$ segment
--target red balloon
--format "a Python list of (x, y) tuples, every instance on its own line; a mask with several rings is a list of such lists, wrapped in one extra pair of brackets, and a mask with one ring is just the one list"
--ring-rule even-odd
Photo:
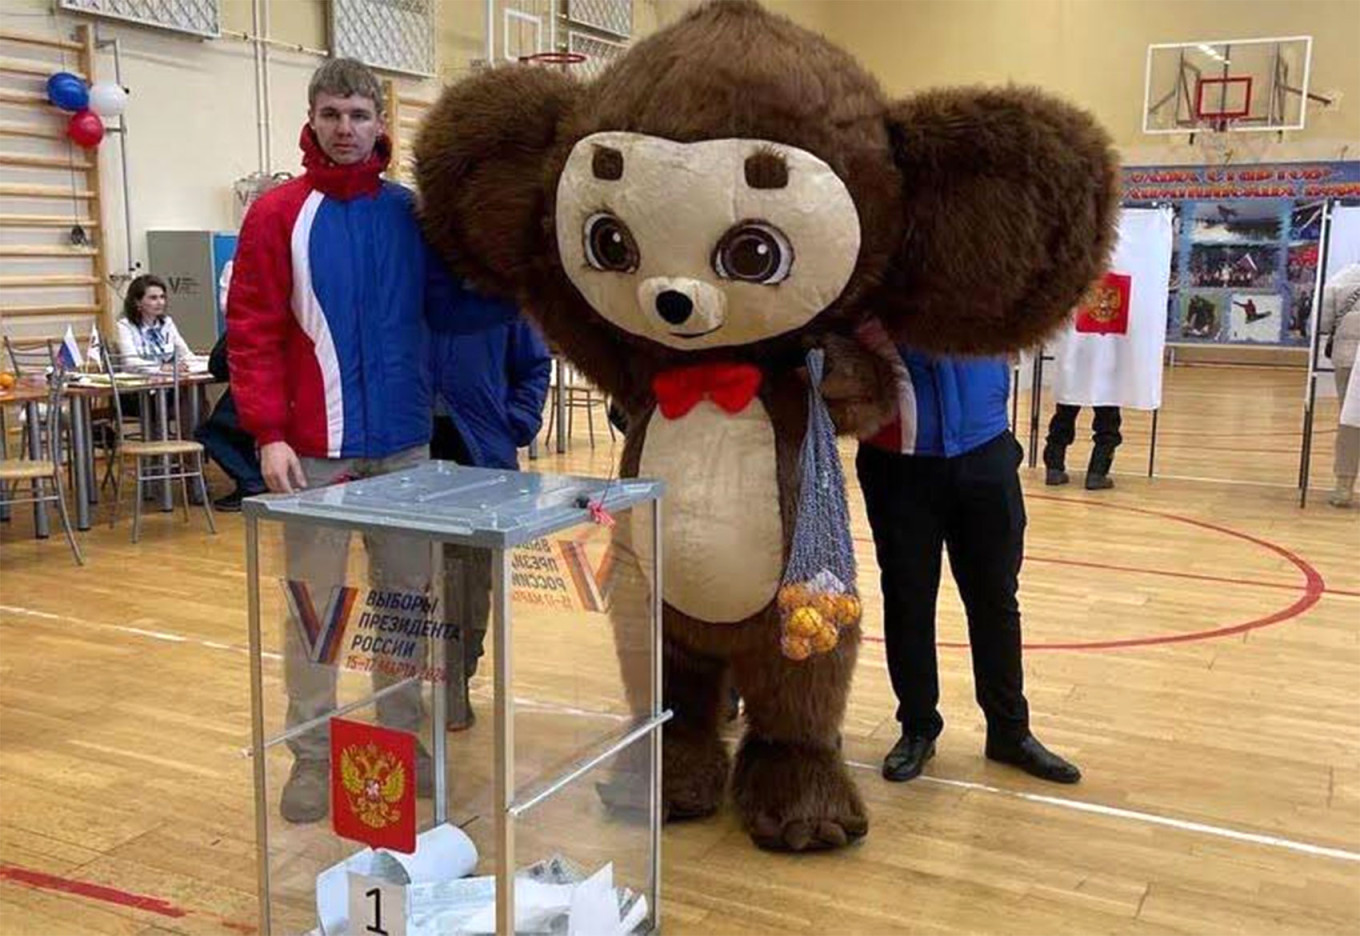
[(103, 121), (97, 114), (87, 109), (75, 113), (70, 119), (67, 130), (68, 137), (79, 146), (88, 149), (96, 148), (104, 136), (105, 130)]

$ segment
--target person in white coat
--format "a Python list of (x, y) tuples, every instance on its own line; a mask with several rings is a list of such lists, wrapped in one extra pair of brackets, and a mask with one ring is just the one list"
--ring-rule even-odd
[(119, 352), (126, 357), (124, 365), (154, 370), (170, 365), (178, 355), (182, 367), (186, 368), (193, 352), (178, 331), (173, 320), (167, 313), (167, 289), (163, 279), (146, 273), (135, 278), (129, 285), (124, 304), (124, 316), (117, 321), (117, 343)]
[[(1360, 264), (1352, 264), (1343, 268), (1331, 278), (1324, 289), (1320, 313), (1319, 332), (1327, 335), (1328, 355), (1333, 363), (1338, 401), (1345, 400), (1353, 372), (1360, 340)], [(1336, 507), (1352, 507), (1355, 502), (1355, 486), (1360, 459), (1360, 427), (1342, 423), (1338, 426), (1334, 462), (1335, 488), (1328, 502)]]

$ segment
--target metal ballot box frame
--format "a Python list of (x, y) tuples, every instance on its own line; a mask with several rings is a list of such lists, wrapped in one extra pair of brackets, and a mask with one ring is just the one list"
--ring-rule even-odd
[[(387, 474), (244, 501), (252, 733), (261, 934), (295, 930), (312, 880), (320, 919), (320, 866), (365, 848), (330, 831), (335, 801), (326, 818), (308, 826), (286, 823), (278, 808), (285, 743), (294, 750), (300, 736), (329, 733), (333, 717), (355, 717), (407, 686), (419, 689), (422, 718), (415, 736), (433, 760), (433, 802), (414, 809), (419, 833), (452, 824), (483, 837), (476, 854), (495, 853), (477, 872), (494, 865), (495, 932), (515, 933), (517, 889), (526, 888), (520, 863), (546, 858), (556, 842), (564, 853), (598, 838), (593, 860), (618, 848), (639, 894), (649, 902), (639, 931), (656, 931), (660, 917), (661, 726), (671, 717), (661, 706), (661, 482), (641, 479), (599, 479), (469, 468), (433, 461)], [(345, 554), (335, 559), (348, 583), (356, 565), (353, 533), (364, 536), (366, 557), (375, 542), (402, 543), (406, 556), (428, 556), (431, 595), (440, 594), (450, 548), (489, 553), (493, 722), (448, 734), (449, 694), (438, 674), (462, 678), (463, 668), (445, 657), (454, 643), (430, 636), (427, 667), (375, 690), (377, 668), (351, 665), (355, 657), (331, 651), (330, 673), (331, 703), (321, 716), (290, 726), (280, 712), (288, 661), (266, 647), (271, 635), (281, 648), (302, 631), (291, 543), (299, 537), (329, 537)], [(349, 632), (333, 597), (323, 618), (340, 621), (334, 643), (361, 642), (362, 614)], [(451, 744), (458, 759), (454, 786), (481, 789), (481, 803), (457, 799), (450, 785)], [(539, 853), (516, 854), (517, 828), (523, 841), (537, 843)], [(526, 666), (532, 685), (520, 690), (515, 666)], [(312, 931), (332, 936), (322, 918)], [(565, 691), (566, 701), (535, 698)], [(604, 521), (591, 507), (599, 502), (607, 513)], [(552, 574), (525, 575), (523, 569), (549, 570)], [(362, 592), (337, 582), (336, 592)]]

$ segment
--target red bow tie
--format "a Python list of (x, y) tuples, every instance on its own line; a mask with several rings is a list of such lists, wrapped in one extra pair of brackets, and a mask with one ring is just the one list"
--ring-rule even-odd
[(755, 396), (762, 379), (760, 370), (752, 364), (712, 363), (671, 369), (655, 376), (652, 385), (662, 416), (674, 420), (684, 416), (706, 396), (727, 413), (735, 414), (743, 410)]

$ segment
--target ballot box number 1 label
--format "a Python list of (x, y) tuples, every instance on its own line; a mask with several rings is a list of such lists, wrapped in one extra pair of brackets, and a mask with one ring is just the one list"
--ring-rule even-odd
[(399, 885), (351, 872), (349, 894), (349, 936), (407, 936), (405, 888)]

